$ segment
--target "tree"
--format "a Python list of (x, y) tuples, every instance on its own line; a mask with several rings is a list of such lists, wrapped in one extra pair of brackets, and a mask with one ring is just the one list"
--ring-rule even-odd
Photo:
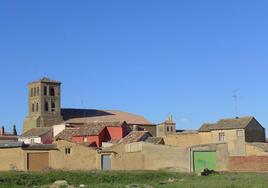
[(16, 125), (13, 125), (13, 135), (17, 135)]

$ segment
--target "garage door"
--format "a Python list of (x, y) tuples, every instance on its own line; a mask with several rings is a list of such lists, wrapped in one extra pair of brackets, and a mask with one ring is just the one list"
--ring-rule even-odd
[(43, 170), (48, 169), (49, 165), (49, 153), (45, 152), (41, 153), (28, 153), (27, 156), (27, 169), (30, 171), (39, 171)]
[(199, 172), (203, 171), (203, 169), (207, 168), (211, 170), (216, 170), (217, 166), (216, 152), (214, 151), (197, 151), (193, 153), (194, 170), (195, 172)]

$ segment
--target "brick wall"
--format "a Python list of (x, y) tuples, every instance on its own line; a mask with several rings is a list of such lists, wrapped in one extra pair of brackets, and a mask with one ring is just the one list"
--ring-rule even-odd
[(268, 156), (247, 156), (243, 157), (229, 157), (229, 169), (230, 171), (245, 172), (261, 172), (268, 171)]

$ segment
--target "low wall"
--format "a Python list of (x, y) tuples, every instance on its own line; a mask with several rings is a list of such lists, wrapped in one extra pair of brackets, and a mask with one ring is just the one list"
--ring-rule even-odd
[[(189, 172), (190, 160), (189, 150), (186, 148), (182, 148), (171, 146), (149, 144), (151, 143), (137, 142), (139, 143), (134, 143), (123, 145), (125, 144), (120, 144), (116, 146), (112, 149), (115, 153), (112, 157), (111, 165), (113, 170), (155, 170), (168, 169), (180, 172)], [(99, 156), (99, 160), (101, 159)]]
[(229, 169), (230, 171), (241, 172), (268, 172), (268, 156), (244, 156), (242, 157), (229, 157)]

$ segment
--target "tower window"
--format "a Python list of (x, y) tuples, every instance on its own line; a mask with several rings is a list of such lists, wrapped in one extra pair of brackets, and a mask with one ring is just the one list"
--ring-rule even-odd
[(47, 93), (47, 88), (48, 87), (44, 86), (44, 94), (46, 97)]
[(34, 88), (34, 96), (36, 96), (36, 88)]
[(32, 104), (32, 112), (34, 112), (34, 104)]
[(33, 94), (33, 88), (32, 87), (30, 93), (31, 93), (30, 95), (32, 98)]
[(173, 127), (170, 127), (171, 132), (173, 132)]
[(169, 127), (167, 125), (167, 132), (169, 132)]
[(49, 109), (49, 105), (47, 101), (45, 101), (45, 111), (48, 111)]
[(55, 96), (55, 91), (54, 87), (50, 87), (50, 96)]
[(220, 132), (219, 135), (219, 141), (223, 142), (224, 140), (225, 142), (225, 136), (224, 132)]
[(55, 111), (55, 106), (56, 108), (55, 103), (53, 100), (51, 103), (51, 111)]
[(37, 96), (39, 96), (39, 87), (37, 87)]
[(37, 113), (39, 109), (39, 104), (37, 102), (36, 104), (36, 109)]

